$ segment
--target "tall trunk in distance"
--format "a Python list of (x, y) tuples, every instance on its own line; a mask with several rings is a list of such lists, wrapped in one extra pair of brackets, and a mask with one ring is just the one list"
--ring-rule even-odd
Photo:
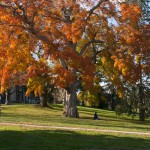
[(142, 83), (140, 83), (139, 88), (139, 100), (140, 104), (139, 111), (139, 120), (141, 121), (145, 121), (145, 111), (143, 99), (143, 90)]
[(40, 95), (40, 105), (43, 107), (48, 107), (48, 103), (52, 102), (53, 101), (52, 96), (52, 92), (54, 92), (54, 85), (50, 84), (47, 84), (45, 85), (43, 91), (44, 89), (44, 93)]
[(140, 77), (139, 90), (139, 105), (140, 103), (139, 108), (139, 120), (141, 121), (145, 121), (145, 113), (144, 102), (143, 97), (144, 99), (143, 95), (144, 97), (143, 84), (142, 73), (141, 60), (139, 61), (140, 71)]
[(6, 96), (5, 103), (6, 105), (10, 104), (10, 89), (7, 89), (5, 94)]
[(40, 105), (43, 107), (48, 107), (47, 100), (45, 94), (41, 94), (43, 95), (40, 95)]

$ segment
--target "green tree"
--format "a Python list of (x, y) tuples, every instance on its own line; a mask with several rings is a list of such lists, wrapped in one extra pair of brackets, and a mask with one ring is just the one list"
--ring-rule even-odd
[(92, 87), (92, 89), (88, 90), (84, 90), (79, 92), (77, 98), (78, 96), (79, 101), (83, 104), (86, 104), (86, 106), (98, 107), (101, 99), (103, 98), (102, 95), (102, 87), (101, 89), (100, 85), (94, 85), (96, 86)]

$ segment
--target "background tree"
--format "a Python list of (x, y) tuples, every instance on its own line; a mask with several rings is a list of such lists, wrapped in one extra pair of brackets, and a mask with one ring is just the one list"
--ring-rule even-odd
[(46, 107), (48, 106), (48, 102), (52, 101), (52, 93), (54, 90), (54, 85), (52, 81), (51, 74), (51, 70), (45, 59), (41, 58), (40, 59), (36, 58), (39, 60), (35, 60), (33, 64), (28, 67), (27, 70), (25, 77), (25, 80), (27, 87), (26, 95), (28, 96), (32, 91), (34, 91), (34, 95), (40, 97), (40, 102), (41, 106)]
[[(139, 78), (138, 82), (135, 84), (137, 85), (136, 88), (137, 88), (139, 92), (137, 92), (138, 94), (138, 99), (139, 99), (138, 103), (139, 115), (139, 119), (142, 121), (144, 121), (147, 113), (149, 103), (147, 100), (147, 105), (148, 107), (145, 106), (145, 90), (147, 90), (146, 94), (149, 90), (147, 87), (147, 83), (149, 83), (150, 82), (148, 78), (149, 78), (149, 74), (150, 72), (149, 67), (150, 63), (149, 58), (150, 56), (147, 43), (149, 43), (150, 35), (149, 13), (150, 4), (149, 0), (145, 0), (147, 1), (135, 1), (141, 5), (142, 13), (141, 19), (140, 20), (135, 28), (137, 33), (136, 35), (136, 39), (138, 39), (133, 43), (132, 41), (132, 48), (133, 48), (135, 52), (133, 53), (135, 57), (135, 65), (137, 66)], [(132, 86), (135, 87), (134, 83)]]
[(94, 87), (92, 89), (88, 90), (84, 91), (86, 90), (83, 90), (79, 92), (77, 98), (78, 96), (78, 100), (82, 103), (83, 107), (84, 105), (94, 107), (98, 107), (100, 103), (101, 100), (103, 99), (102, 94), (102, 90), (100, 86), (101, 85), (94, 85)]
[[(116, 109), (116, 113), (120, 115), (124, 113), (128, 113), (127, 114), (132, 116), (133, 119), (139, 112), (140, 107), (141, 109), (141, 102), (139, 90), (139, 86), (141, 85), (137, 84), (134, 84), (136, 85), (126, 85), (125, 91), (124, 92), (124, 96), (122, 100), (117, 105)], [(149, 117), (150, 115), (150, 104), (149, 99), (150, 93), (149, 86), (145, 85), (143, 85), (143, 93), (142, 98), (143, 102), (142, 106), (144, 109), (144, 120)], [(142, 120), (139, 118), (142, 122), (143, 120)], [(139, 117), (141, 117), (140, 115)]]

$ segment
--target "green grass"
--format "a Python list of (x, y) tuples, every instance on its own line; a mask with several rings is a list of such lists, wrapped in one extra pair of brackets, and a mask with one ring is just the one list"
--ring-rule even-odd
[[(59, 130), (28, 127), (12, 126), (8, 126), (0, 125), (0, 150), (97, 150), (101, 149), (114, 150), (148, 150), (150, 146), (150, 136), (144, 135), (125, 134), (117, 133), (110, 133), (86, 131), (75, 131)], [(62, 117), (62, 105), (54, 105), (50, 108), (42, 108), (37, 105), (16, 104), (14, 105), (2, 105), (2, 113), (0, 117), (0, 122), (8, 122), (21, 123), (41, 125), (52, 126), (74, 127), (85, 128), (90, 128), (110, 130), (118, 130), (140, 132), (150, 132), (150, 119), (143, 122), (138, 121), (136, 117), (134, 121), (130, 117), (123, 115), (125, 116), (118, 117), (114, 112), (110, 111), (103, 110), (83, 107), (79, 107), (80, 118), (68, 118)], [(93, 115), (95, 111), (100, 115), (101, 119), (97, 121), (93, 120)]]
[[(116, 116), (116, 115), (113, 111), (109, 111), (91, 108), (81, 107), (79, 107), (79, 110), (80, 118), (76, 119), (77, 118), (72, 118), (62, 117), (62, 109), (63, 111), (62, 105), (55, 105), (54, 104), (52, 108), (41, 108), (40, 106), (36, 105), (25, 105), (18, 104), (14, 105), (3, 105), (2, 108), (3, 106), (2, 114), (0, 118), (0, 122), (9, 122), (26, 123), (30, 124), (51, 125), (63, 126), (82, 127), (87, 128), (108, 129), (118, 130), (133, 131), (140, 131), (145, 132), (150, 131), (150, 120), (148, 120), (144, 122), (140, 122), (137, 118), (134, 120), (127, 116)], [(97, 121), (93, 120), (93, 115), (95, 111), (100, 115), (101, 120), (97, 120)]]
[(0, 150), (96, 150), (100, 149), (127, 150), (148, 150), (148, 149), (150, 145), (150, 141), (147, 139), (136, 137), (120, 135), (111, 135), (100, 133), (94, 133), (78, 131), (78, 132), (73, 131), (53, 130), (44, 130), (28, 128), (14, 127), (2, 127), (4, 128), (0, 128)]

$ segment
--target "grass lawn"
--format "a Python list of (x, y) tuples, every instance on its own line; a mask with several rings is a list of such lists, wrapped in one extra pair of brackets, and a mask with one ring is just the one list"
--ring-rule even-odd
[[(17, 126), (10, 126), (0, 125), (0, 150), (104, 150), (102, 149), (109, 150), (149, 150), (150, 144), (150, 136), (146, 135), (127, 134), (115, 133), (110, 133), (86, 131), (69, 131), (61, 129), (61, 130), (42, 128), (25, 127)], [(114, 112), (110, 111), (103, 110), (83, 107), (79, 107), (80, 118), (66, 118), (62, 117), (62, 105), (54, 105), (50, 108), (42, 108), (37, 105), (16, 104), (14, 105), (2, 105), (2, 113), (0, 117), (0, 122), (8, 122), (21, 123), (41, 125), (50, 126), (73, 127), (80, 128), (89, 128), (111, 130), (119, 130), (137, 132), (141, 132), (150, 133), (150, 120), (146, 120), (145, 122), (140, 122), (136, 117), (134, 121), (130, 117), (123, 115), (125, 116), (118, 117)], [(100, 115), (101, 119), (97, 121), (93, 120), (93, 115), (95, 111)]]

